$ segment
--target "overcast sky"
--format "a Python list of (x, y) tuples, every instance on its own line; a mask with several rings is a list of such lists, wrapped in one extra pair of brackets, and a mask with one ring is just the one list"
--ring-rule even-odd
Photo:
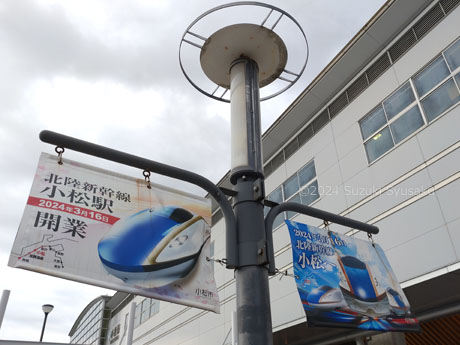
[[(179, 68), (178, 49), (183, 32), (192, 21), (203, 12), (226, 2), (214, 0), (181, 1), (177, 0), (0, 0), (0, 183), (2, 194), (0, 206), (0, 290), (9, 289), (11, 294), (0, 334), (0, 339), (38, 341), (43, 319), (42, 304), (51, 303), (56, 309), (50, 314), (44, 341), (69, 342), (68, 334), (75, 320), (84, 307), (98, 295), (114, 293), (107, 290), (7, 267), (8, 258), (29, 192), (40, 152), (54, 153), (54, 147), (41, 143), (38, 137), (40, 130), (48, 129), (197, 172), (216, 182), (229, 170), (230, 159), (229, 140), (229, 105), (203, 96), (187, 82)], [(281, 8), (296, 17), (308, 37), (310, 55), (306, 71), (297, 84), (281, 96), (262, 103), (263, 130), (267, 129), (282, 112), (383, 4), (383, 0), (271, 0), (266, 2)], [(141, 178), (141, 171), (66, 150), (64, 157)], [(154, 175), (152, 181), (204, 195), (198, 188)]]

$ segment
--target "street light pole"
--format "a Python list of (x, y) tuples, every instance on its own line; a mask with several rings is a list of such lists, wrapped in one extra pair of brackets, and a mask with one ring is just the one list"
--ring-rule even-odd
[[(235, 269), (238, 345), (273, 344), (268, 274), (274, 263), (270, 263), (272, 245), (268, 243), (272, 236), (266, 230), (264, 220), (264, 200), (265, 196), (260, 111), (260, 101), (271, 98), (290, 88), (298, 79), (305, 68), (308, 49), (305, 35), (297, 22), (287, 13), (273, 6), (253, 1), (239, 1), (211, 9), (200, 16), (186, 29), (182, 39), (179, 54), (181, 68), (188, 81), (203, 94), (214, 99), (231, 103), (231, 166), (230, 181), (233, 186), (233, 210), (236, 221), (236, 236), (229, 237), (227, 232), (227, 251), (226, 266), (230, 269)], [(206, 38), (196, 24), (219, 11), (237, 6), (245, 6), (261, 9), (259, 20), (265, 17), (261, 22), (242, 22), (222, 27)], [(288, 58), (287, 48), (283, 40), (274, 30), (282, 18), (287, 18), (297, 26), (305, 41), (306, 54), (304, 62), (293, 71), (285, 69)], [(200, 87), (208, 84), (195, 83), (188, 75), (181, 58), (182, 47), (186, 44), (199, 48), (199, 63), (206, 78), (218, 86), (213, 91)], [(269, 94), (261, 99), (259, 89), (280, 80), (270, 88)], [(264, 26), (268, 19), (271, 23), (269, 27)], [(230, 90), (230, 99), (224, 98)], [(224, 88), (223, 93), (217, 91)]]
[(0, 329), (2, 324), (4, 316), (8, 301), (10, 293), (10, 290), (3, 290), (2, 296), (0, 302)]
[(42, 342), (43, 337), (46, 324), (47, 318), (49, 313), (53, 310), (54, 306), (50, 304), (44, 304), (42, 307), (42, 309), (45, 315), (42, 328), (40, 339), (40, 342)]
[(264, 188), (262, 162), (259, 88), (257, 63), (251, 59), (241, 58), (233, 62), (230, 72), (231, 86), (231, 159), (232, 163), (231, 180), (237, 192), (234, 202), (234, 210), (237, 222), (237, 233), (239, 253), (239, 266), (235, 270), (236, 285), (238, 328), (238, 344), (244, 345), (255, 344), (265, 344), (269, 345), (273, 344), (268, 276), (267, 267), (263, 264), (267, 261), (263, 206)]

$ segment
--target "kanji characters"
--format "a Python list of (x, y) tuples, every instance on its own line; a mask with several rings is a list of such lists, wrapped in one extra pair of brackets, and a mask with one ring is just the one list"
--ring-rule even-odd
[(70, 233), (73, 238), (77, 235), (81, 238), (85, 238), (86, 234), (85, 228), (86, 230), (87, 225), (84, 221), (72, 218), (67, 217), (65, 221), (64, 220), (64, 225), (63, 229), (68, 231), (63, 231), (63, 233)]
[(34, 227), (44, 227), (55, 232), (58, 231), (61, 218), (61, 216), (59, 215), (55, 215), (51, 213), (38, 211), (36, 217), (34, 224)]

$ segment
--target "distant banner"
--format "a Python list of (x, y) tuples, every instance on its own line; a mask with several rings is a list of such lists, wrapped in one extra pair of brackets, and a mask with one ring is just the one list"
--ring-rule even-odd
[(219, 313), (219, 302), (211, 263), (205, 259), (210, 256), (210, 234), (211, 205), (210, 200), (152, 184), (150, 189), (143, 179), (137, 179), (67, 160), (61, 166), (57, 162), (57, 157), (42, 153), (21, 223), (10, 255), (9, 266), (21, 268), (80, 282), (213, 311)]
[(379, 245), (322, 229), (291, 221), (286, 221), (291, 237), (293, 256), (294, 272), (299, 294), (307, 317), (308, 326), (340, 327), (382, 331), (419, 331), (419, 323), (411, 314), (409, 303), (402, 290), (383, 251)]

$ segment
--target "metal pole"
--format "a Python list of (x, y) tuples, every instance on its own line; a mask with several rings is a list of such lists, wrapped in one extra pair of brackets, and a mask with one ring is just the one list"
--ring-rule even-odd
[(236, 284), (236, 295), (238, 326), (238, 345), (273, 345), (268, 277), (266, 252), (267, 248), (265, 235), (263, 205), (264, 190), (262, 168), (262, 160), (260, 118), (260, 106), (257, 63), (248, 59), (239, 59), (233, 63), (230, 73), (231, 83), (231, 123), (232, 163), (231, 180), (238, 193), (234, 200), (234, 209), (237, 221), (238, 257), (239, 265), (235, 270)]
[(43, 337), (45, 328), (48, 315), (48, 313), (45, 313), (44, 321), (43, 324), (40, 338), (40, 342), (42, 342)]
[(130, 306), (130, 309), (128, 321), (128, 326), (127, 341), (126, 345), (132, 345), (133, 340), (134, 322), (135, 318), (136, 302), (132, 302)]
[(0, 303), (0, 330), (1, 328), (1, 327), (6, 309), (10, 293), (10, 290), (3, 290), (3, 291)]
[(230, 344), (234, 345), (238, 345), (238, 334), (237, 317), (236, 312), (232, 312), (231, 316), (232, 332), (231, 337), (232, 343)]

